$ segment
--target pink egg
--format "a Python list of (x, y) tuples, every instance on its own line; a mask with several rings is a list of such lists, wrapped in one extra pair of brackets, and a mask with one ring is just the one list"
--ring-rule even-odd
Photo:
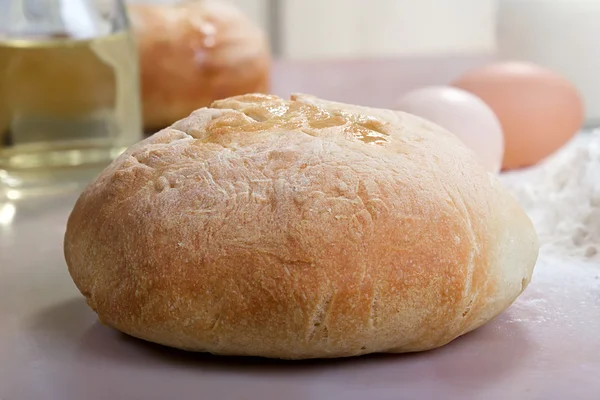
[(507, 170), (527, 167), (535, 164), (557, 151), (576, 135), (583, 123), (585, 106), (582, 97), (573, 83), (555, 72), (531, 63), (507, 61), (487, 65), (467, 72), (451, 85), (456, 88), (467, 91), (478, 97), (492, 109), (501, 123), (505, 144), (503, 163), (503, 169)]
[(404, 95), (395, 106), (399, 110), (413, 114), (430, 121), (444, 128), (452, 133), (476, 153), (485, 167), (492, 172), (498, 173), (501, 169), (504, 152), (504, 140), (500, 122), (489, 106), (476, 96), (463, 90), (451, 87), (440, 86), (419, 89)]

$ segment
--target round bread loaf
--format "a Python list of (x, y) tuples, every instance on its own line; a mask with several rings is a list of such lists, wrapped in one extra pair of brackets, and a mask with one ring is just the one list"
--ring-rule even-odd
[(457, 138), (434, 124), (405, 113), (339, 104), (297, 94), (289, 102), (273, 96), (253, 94), (217, 101), (128, 149), (81, 194), (69, 218), (65, 240), (65, 254), (71, 277), (103, 323), (135, 337), (182, 349), (228, 355), (247, 355), (291, 359), (355, 356), (375, 352), (411, 352), (439, 347), (487, 322), (507, 308), (529, 283), (538, 252), (537, 236), (528, 217), (497, 180)]
[(235, 7), (226, 2), (215, 0), (195, 0), (169, 4), (130, 4), (129, 9), (140, 55), (141, 81), (144, 125), (146, 129), (161, 129), (188, 115), (198, 108), (208, 106), (215, 100), (253, 92), (268, 92), (269, 86), (271, 60), (269, 47), (264, 33)]

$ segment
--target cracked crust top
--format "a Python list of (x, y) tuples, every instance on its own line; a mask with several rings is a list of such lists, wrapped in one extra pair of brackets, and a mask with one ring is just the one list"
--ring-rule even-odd
[(342, 357), (375, 352), (407, 352), (436, 348), (488, 321), (509, 306), (529, 283), (538, 252), (537, 238), (529, 218), (498, 182), (455, 137), (437, 126), (409, 114), (330, 102), (298, 94), (289, 102), (273, 96), (253, 94), (218, 101), (130, 148), (100, 175), (81, 195), (70, 217), (65, 238), (65, 255), (71, 276), (102, 322), (135, 337), (182, 349), (232, 355), (252, 355), (282, 358)]

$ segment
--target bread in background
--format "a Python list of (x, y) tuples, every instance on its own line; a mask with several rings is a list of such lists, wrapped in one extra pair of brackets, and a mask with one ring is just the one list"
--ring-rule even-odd
[(175, 4), (130, 4), (130, 15), (135, 32), (140, 54), (142, 98), (145, 130), (154, 130), (163, 128), (188, 115), (194, 110), (209, 105), (215, 100), (249, 92), (267, 92), (269, 87), (271, 59), (269, 45), (263, 32), (238, 9), (225, 1), (211, 0), (182, 1)]

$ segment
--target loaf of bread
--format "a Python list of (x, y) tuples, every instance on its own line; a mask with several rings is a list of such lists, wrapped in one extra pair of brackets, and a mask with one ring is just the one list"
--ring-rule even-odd
[(269, 95), (251, 94), (217, 101), (128, 149), (81, 194), (69, 218), (65, 239), (65, 257), (74, 282), (104, 324), (141, 339), (191, 351), (292, 359), (342, 357), (377, 352), (411, 352), (437, 348), (484, 324), (506, 309), (529, 284), (538, 252), (537, 237), (529, 218), (497, 180), (457, 138), (436, 125), (409, 114), (331, 102), (299, 94), (288, 101)]
[(236, 8), (225, 1), (215, 0), (189, 0), (171, 4), (130, 4), (129, 11), (140, 55), (141, 81), (144, 127), (151, 130), (161, 129), (188, 115), (197, 108), (208, 106), (215, 100), (251, 92), (268, 92), (269, 86), (271, 60), (269, 47), (264, 33)]

